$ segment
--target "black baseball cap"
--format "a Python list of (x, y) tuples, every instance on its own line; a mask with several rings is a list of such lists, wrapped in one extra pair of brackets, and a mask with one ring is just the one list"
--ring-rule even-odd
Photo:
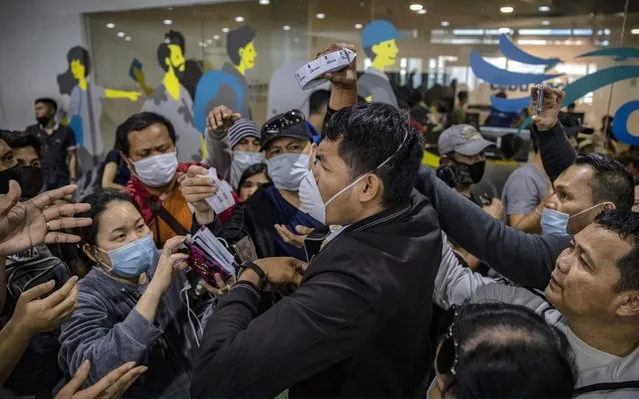
[(270, 142), (279, 137), (287, 137), (311, 141), (313, 137), (312, 133), (307, 124), (303, 112), (299, 110), (295, 109), (275, 116), (265, 122), (261, 129), (261, 146), (260, 151), (264, 151)]

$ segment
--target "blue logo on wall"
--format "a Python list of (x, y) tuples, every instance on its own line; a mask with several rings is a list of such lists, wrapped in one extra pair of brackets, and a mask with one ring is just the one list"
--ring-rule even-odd
[[(564, 89), (566, 96), (563, 104), (569, 104), (591, 92), (619, 81), (639, 77), (639, 65), (624, 65), (600, 70), (567, 84)], [(471, 68), (477, 77), (489, 83), (507, 86), (518, 86), (541, 83), (561, 76), (564, 74), (534, 74), (513, 72), (496, 67), (485, 60), (473, 50), (470, 57)], [(507, 35), (501, 35), (499, 43), (501, 53), (508, 59), (531, 65), (546, 65), (548, 70), (563, 60), (557, 58), (541, 58), (525, 52), (514, 44)], [(629, 132), (627, 123), (633, 111), (639, 111), (639, 101), (632, 101), (621, 106), (614, 116), (615, 120), (613, 127), (615, 135), (619, 140), (628, 144), (639, 145), (639, 136), (634, 136)], [(580, 55), (576, 58), (610, 56), (617, 60), (624, 60), (632, 58), (639, 58), (639, 49), (629, 48), (605, 48)], [(490, 100), (493, 107), (502, 112), (518, 112), (529, 106), (530, 97), (507, 99), (491, 96)]]

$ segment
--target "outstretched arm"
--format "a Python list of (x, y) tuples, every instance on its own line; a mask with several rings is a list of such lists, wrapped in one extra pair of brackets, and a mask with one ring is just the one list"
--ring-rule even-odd
[(569, 246), (570, 237), (550, 236), (542, 236), (524, 233), (516, 230), (495, 219), (441, 181), (429, 167), (421, 166), (416, 187), (421, 193), (429, 198), (438, 212), (441, 227), (454, 241), (495, 270), (518, 284), (534, 288), (544, 289), (547, 284), (556, 259), (561, 251)]

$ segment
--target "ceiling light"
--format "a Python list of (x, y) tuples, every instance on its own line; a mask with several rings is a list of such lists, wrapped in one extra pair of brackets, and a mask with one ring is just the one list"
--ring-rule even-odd
[(317, 19), (325, 19), (326, 17), (327, 16), (323, 13), (317, 13), (316, 16)]
[(129, 36), (126, 36), (125, 39), (125, 41), (130, 41), (133, 39)]
[(262, 5), (268, 5), (270, 4), (270, 0), (259, 0), (259, 4)]
[(216, 35), (213, 36), (214, 41), (215, 40), (219, 40), (220, 38), (220, 36), (216, 34)]
[(212, 44), (212, 39), (207, 39), (206, 43), (208, 44)]
[(550, 7), (546, 6), (540, 6), (538, 9), (538, 11), (543, 12), (548, 12), (550, 11)]
[(118, 32), (117, 34), (117, 38), (118, 37), (122, 38), (125, 37), (125, 33), (123, 32)]
[(110, 29), (115, 28), (116, 25), (113, 23), (108, 23), (107, 22), (106, 27)]
[(300, 41), (300, 40), (297, 36), (295, 39), (294, 37), (294, 42), (297, 43), (301, 42)]
[(423, 15), (427, 13), (427, 10), (426, 9), (422, 9), (416, 12), (419, 13), (417, 14)]
[(510, 33), (510, 29), (508, 28), (499, 28), (499, 33), (506, 34)]
[(173, 21), (170, 19), (166, 19), (162, 22), (166, 25), (170, 25), (173, 24)]
[(541, 24), (545, 26), (547, 26), (551, 24), (551, 22), (547, 20), (543, 20)]
[(514, 10), (514, 8), (509, 6), (505, 6), (500, 8), (501, 13), (512, 13)]
[(281, 28), (285, 31), (288, 31), (292, 28), (288, 25), (285, 25)]
[(200, 41), (198, 44), (198, 46), (203, 47), (205, 43)]
[(413, 11), (418, 11), (423, 9), (423, 5), (421, 4), (411, 4), (409, 8)]
[(355, 24), (354, 27), (356, 29), (362, 29), (363, 27), (363, 25), (358, 23), (359, 24)]
[(637, 29), (632, 29), (631, 32), (632, 35), (639, 35), (639, 28)]
[(236, 16), (238, 17), (235, 17), (235, 21), (239, 23), (244, 22), (244, 17), (240, 16)]
[(222, 32), (227, 33), (229, 32), (229, 28), (224, 28), (223, 27)]
[(442, 21), (441, 24), (441, 26), (446, 27), (450, 25), (450, 22), (446, 21)]

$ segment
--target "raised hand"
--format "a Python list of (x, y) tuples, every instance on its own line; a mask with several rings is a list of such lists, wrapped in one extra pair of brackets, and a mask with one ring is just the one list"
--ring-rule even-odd
[(184, 196), (186, 201), (193, 205), (198, 213), (208, 213), (211, 209), (206, 199), (212, 197), (216, 193), (218, 188), (215, 182), (208, 174), (208, 169), (195, 165), (191, 165), (186, 174), (180, 176), (178, 179), (182, 193)]
[(291, 283), (297, 285), (301, 284), (303, 273), (307, 267), (307, 263), (291, 257), (275, 257), (256, 260), (254, 263), (263, 269), (270, 284), (277, 286)]
[(241, 118), (241, 114), (237, 113), (233, 113), (229, 108), (224, 105), (216, 106), (212, 111), (210, 111), (207, 117), (207, 126), (210, 131), (221, 130), (225, 130), (231, 127), (233, 123)]
[[(329, 81), (335, 86), (339, 88), (351, 90), (356, 89), (357, 79), (356, 62), (354, 59), (351, 64), (344, 70), (325, 74), (324, 78)], [(356, 48), (352, 45), (344, 43), (335, 43), (325, 49), (316, 56), (316, 59), (323, 55), (337, 51), (346, 48), (354, 52), (357, 52)]]
[(9, 192), (5, 195), (0, 195), (0, 256), (6, 256), (11, 255), (43, 243), (72, 243), (79, 242), (81, 238), (76, 235), (58, 232), (60, 230), (89, 226), (92, 222), (90, 218), (73, 218), (75, 214), (85, 212), (91, 208), (89, 204), (54, 204), (54, 202), (74, 193), (78, 187), (74, 185), (69, 185), (58, 189), (45, 192), (28, 201), (18, 202), (22, 191), (16, 181), (11, 181)]
[(274, 227), (284, 242), (292, 245), (301, 249), (304, 245), (304, 239), (315, 229), (300, 225), (296, 226), (296, 234), (291, 232), (285, 225), (275, 225)]
[(73, 377), (60, 391), (57, 395), (55, 399), (103, 399), (118, 398), (122, 396), (138, 378), (142, 374), (147, 371), (148, 367), (144, 366), (134, 367), (136, 362), (129, 362), (112, 371), (95, 384), (85, 389), (80, 391), (80, 389), (88, 377), (90, 369), (90, 363), (87, 359), (82, 364)]
[(185, 269), (188, 265), (186, 261), (189, 255), (177, 252), (177, 248), (185, 241), (186, 237), (182, 236), (176, 236), (166, 241), (155, 272), (148, 289), (154, 289), (161, 294), (164, 294), (170, 286), (179, 272)]
[(532, 120), (539, 132), (550, 131), (558, 122), (558, 116), (562, 106), (563, 101), (565, 97), (565, 93), (561, 90), (548, 87), (544, 87), (544, 91), (541, 112), (539, 116), (536, 115), (537, 111), (537, 97), (539, 88), (534, 86), (531, 90), (532, 101), (529, 111), (532, 116)]
[(47, 297), (42, 298), (54, 288), (55, 284), (53, 280), (34, 287), (22, 293), (19, 298), (13, 315), (10, 322), (16, 326), (16, 330), (23, 334), (26, 338), (30, 338), (42, 332), (50, 331), (58, 327), (69, 317), (75, 309), (78, 297), (77, 276), (73, 276), (58, 290), (54, 292)]

